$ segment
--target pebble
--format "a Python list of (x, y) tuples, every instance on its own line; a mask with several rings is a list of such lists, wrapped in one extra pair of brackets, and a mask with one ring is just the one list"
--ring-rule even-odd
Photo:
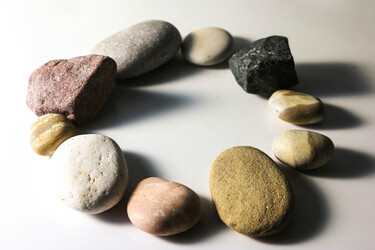
[(232, 53), (233, 42), (233, 38), (231, 34), (225, 30), (217, 27), (206, 27), (194, 31), (189, 34), (184, 40), (182, 44), (182, 53), (185, 59), (190, 63), (202, 66), (209, 66), (217, 64), (224, 61), (230, 57)]
[(273, 160), (261, 151), (253, 147), (247, 146), (237, 146), (226, 150), (216, 158), (211, 167), (209, 178), (209, 185), (212, 198), (221, 219), (228, 227), (242, 234), (254, 237), (260, 237), (274, 234), (282, 230), (290, 220), (294, 204), (291, 187), (286, 177)]
[(52, 156), (51, 163), (56, 170), (57, 184), (57, 189), (60, 200), (66, 205), (80, 212), (91, 214), (96, 214), (108, 210), (119, 202), (123, 196), (128, 182), (128, 170), (124, 155), (118, 144), (108, 137), (96, 134), (86, 134), (73, 137), (67, 140), (60, 145)]
[(115, 60), (117, 64), (117, 79), (125, 79), (138, 76), (148, 72), (160, 66), (168, 61), (175, 56), (181, 46), (181, 36), (178, 30), (171, 24), (167, 22), (158, 20), (150, 20), (136, 24), (109, 37), (102, 41), (93, 48), (92, 52), (96, 54), (100, 54), (109, 56)]
[(229, 66), (236, 80), (243, 89), (249, 93), (257, 94), (268, 97), (274, 92), (281, 89), (287, 89), (297, 84), (298, 80), (295, 68), (294, 60), (289, 47), (288, 40), (286, 37), (278, 36), (272, 36), (252, 42), (246, 47), (239, 51), (233, 54), (229, 60)]
[(27, 104), (32, 111), (38, 116), (50, 113), (56, 113), (64, 115), (78, 125), (84, 124), (93, 118), (98, 112), (107, 100), (114, 86), (114, 81), (116, 74), (116, 64), (114, 60), (106, 56), (96, 55), (88, 55), (73, 58), (66, 60), (55, 60), (48, 62), (33, 72), (29, 79), (27, 98)]
[(47, 114), (40, 117), (37, 121), (32, 124), (31, 129), (30, 143), (33, 149), (36, 153), (40, 155), (47, 156), (52, 155), (61, 143), (76, 134), (75, 128), (69, 120), (63, 116), (59, 114)]
[(289, 166), (298, 170), (307, 170), (319, 168), (327, 163), (332, 157), (334, 153), (334, 143), (326, 136), (315, 132), (303, 130), (289, 130), (282, 133), (282, 134), (274, 139), (272, 146), (273, 152), (277, 159)]
[(193, 191), (184, 185), (174, 182), (167, 181), (163, 179), (155, 177), (151, 177), (141, 181), (132, 193), (127, 206), (127, 210), (130, 221), (138, 228), (148, 233), (159, 236), (165, 236), (177, 234), (186, 231), (197, 223), (203, 214), (203, 203), (200, 197)]
[(268, 103), (271, 110), (274, 113), (281, 119), (287, 122), (292, 123), (298, 125), (305, 125), (317, 123), (323, 120), (325, 116), (325, 109), (324, 105), (321, 100), (310, 95), (302, 93), (289, 90), (279, 90), (274, 93), (270, 98)]

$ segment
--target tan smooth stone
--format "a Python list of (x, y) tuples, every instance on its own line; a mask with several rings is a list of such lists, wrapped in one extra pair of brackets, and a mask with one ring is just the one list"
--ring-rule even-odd
[(181, 184), (167, 181), (163, 179), (155, 177), (151, 177), (141, 181), (134, 190), (130, 198), (127, 206), (127, 210), (130, 221), (138, 228), (148, 233), (160, 236), (166, 236), (180, 233), (186, 231), (197, 223), (203, 214), (203, 203), (199, 196), (193, 191), (187, 187)]
[(60, 144), (64, 141), (76, 134), (75, 128), (71, 122), (66, 118), (62, 115), (58, 114), (47, 114), (40, 117), (37, 121), (32, 124), (31, 129), (30, 143), (34, 151), (39, 154), (45, 156), (52, 155)]
[(307, 94), (302, 93), (289, 90), (280, 90), (273, 93), (268, 102), (270, 110), (274, 113), (281, 119), (287, 122), (299, 125), (304, 125), (317, 123), (323, 120), (325, 114), (325, 110), (324, 105), (319, 99)]
[(298, 170), (308, 170), (318, 168), (326, 164), (330, 160), (334, 153), (334, 143), (326, 136), (315, 132), (302, 130), (289, 130), (283, 132), (280, 136), (276, 137), (273, 142), (272, 147), (274, 154), (280, 161), (289, 166)]
[(253, 147), (247, 146), (238, 146), (227, 149), (216, 158), (211, 167), (209, 179), (209, 184), (212, 198), (221, 219), (228, 227), (242, 234), (254, 237), (259, 237), (271, 235), (280, 231), (286, 226), (290, 219), (292, 214), (294, 197), (287, 178), (273, 160), (261, 151)]
[(188, 62), (198, 65), (204, 66), (208, 66), (217, 64), (227, 59), (231, 56), (232, 52), (233, 42), (233, 38), (230, 33), (223, 29), (216, 27), (206, 27), (194, 31), (189, 34), (184, 40), (182, 44), (181, 50), (184, 57)]

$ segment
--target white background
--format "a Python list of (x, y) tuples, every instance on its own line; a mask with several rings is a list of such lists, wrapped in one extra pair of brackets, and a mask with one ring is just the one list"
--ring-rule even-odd
[[(1, 106), (0, 245), (0, 249), (163, 249), (172, 248), (217, 249), (374, 249), (375, 197), (374, 131), (375, 117), (375, 64), (374, 1), (305, 0), (293, 1), (198, 1), (139, 1), (29, 1), (1, 0), (0, 7), (1, 88), (0, 95)], [(301, 128), (271, 117), (266, 99), (244, 92), (238, 85), (226, 64), (208, 68), (197, 67), (176, 59), (150, 74), (130, 81), (133, 87), (118, 84), (107, 103), (94, 121), (79, 129), (81, 133), (100, 133), (113, 138), (123, 149), (129, 165), (130, 181), (127, 193), (119, 205), (100, 215), (87, 215), (71, 210), (56, 199), (54, 191), (54, 171), (49, 165), (49, 158), (36, 155), (29, 146), (29, 127), (37, 118), (25, 104), (29, 75), (42, 64), (52, 59), (69, 58), (87, 54), (95, 44), (110, 35), (133, 24), (150, 19), (161, 19), (171, 22), (179, 29), (183, 37), (195, 29), (206, 26), (217, 26), (228, 30), (235, 37), (236, 49), (251, 41), (272, 35), (288, 36), (300, 83), (295, 89), (319, 97), (327, 106), (327, 118), (322, 124)], [(336, 144), (336, 155), (329, 164), (318, 170), (306, 172), (298, 172), (282, 166), (290, 180), (296, 196), (296, 210), (291, 224), (280, 234), (262, 239), (254, 239), (239, 234), (226, 227), (218, 218), (210, 199), (208, 176), (211, 163), (225, 149), (238, 145), (255, 146), (274, 158), (271, 149), (273, 138), (285, 129), (311, 129), (329, 136)], [(156, 176), (187, 185), (201, 195), (205, 204), (204, 216), (197, 226), (185, 233), (170, 237), (156, 237), (140, 231), (129, 222), (126, 213), (126, 202), (137, 181), (150, 176)]]

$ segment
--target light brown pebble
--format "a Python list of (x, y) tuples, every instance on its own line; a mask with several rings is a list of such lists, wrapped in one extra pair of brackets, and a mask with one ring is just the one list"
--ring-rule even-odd
[(272, 147), (274, 154), (280, 161), (289, 166), (298, 170), (308, 170), (318, 168), (326, 164), (332, 157), (334, 153), (334, 143), (326, 136), (316, 132), (301, 130), (289, 130), (282, 133), (282, 134), (274, 139)]
[(232, 52), (233, 42), (233, 38), (231, 34), (225, 30), (217, 27), (206, 27), (194, 31), (189, 34), (183, 41), (181, 50), (184, 57), (187, 61), (194, 64), (203, 66), (207, 66), (214, 65), (226, 60), (231, 56)]
[(140, 182), (132, 193), (127, 206), (127, 210), (130, 221), (138, 228), (148, 233), (159, 236), (165, 236), (177, 234), (186, 231), (197, 223), (203, 214), (203, 203), (200, 197), (193, 191), (184, 185), (174, 182), (170, 182), (160, 178), (154, 177), (150, 177)]
[(261, 151), (253, 147), (247, 146), (238, 146), (226, 150), (216, 158), (211, 167), (209, 179), (209, 184), (212, 198), (221, 219), (228, 227), (242, 234), (254, 237), (260, 237), (274, 234), (282, 230), (287, 224), (291, 217), (294, 201), (293, 194), (287, 178), (273, 160)]
[(274, 92), (270, 98), (268, 103), (271, 110), (274, 113), (281, 119), (287, 122), (299, 125), (315, 124), (323, 120), (325, 115), (325, 110), (324, 105), (319, 99), (307, 94), (302, 93), (289, 90), (281, 90)]
[(33, 123), (31, 127), (31, 131), (30, 142), (33, 149), (36, 153), (45, 156), (52, 155), (60, 144), (69, 138), (76, 134), (75, 128), (71, 122), (66, 118), (62, 115), (58, 114), (47, 114), (40, 117), (37, 121)]

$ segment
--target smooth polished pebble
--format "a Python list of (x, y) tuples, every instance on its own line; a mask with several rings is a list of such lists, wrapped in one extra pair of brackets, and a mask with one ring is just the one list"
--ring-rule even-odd
[(159, 20), (149, 20), (134, 25), (111, 36), (102, 41), (92, 49), (92, 53), (109, 56), (115, 60), (117, 64), (117, 79), (125, 79), (138, 76), (148, 72), (160, 66), (168, 61), (175, 56), (181, 46), (181, 35), (175, 26), (167, 22)]
[(274, 234), (282, 230), (287, 224), (291, 217), (294, 204), (292, 190), (286, 177), (273, 160), (261, 151), (253, 147), (247, 146), (237, 146), (226, 150), (216, 158), (211, 167), (209, 178), (209, 185), (212, 198), (221, 219), (228, 227), (242, 234), (254, 237), (260, 237)]
[(203, 203), (200, 197), (191, 189), (179, 183), (167, 181), (163, 179), (155, 177), (151, 177), (141, 181), (132, 193), (127, 206), (127, 210), (130, 221), (138, 228), (148, 233), (159, 236), (165, 236), (177, 234), (185, 231), (189, 229), (197, 223), (203, 214)]
[(281, 119), (287, 122), (292, 123), (298, 125), (303, 125), (314, 124), (319, 122), (323, 120), (325, 116), (325, 110), (324, 105), (319, 99), (307, 94), (289, 90), (281, 90), (274, 92), (270, 98), (268, 103), (271, 110), (274, 113)]
[(124, 195), (128, 181), (128, 170), (124, 155), (118, 144), (108, 137), (97, 134), (85, 134), (72, 137), (61, 144), (52, 156), (51, 163), (56, 170), (56, 178), (57, 190), (59, 198), (64, 204), (80, 212), (91, 214), (97, 214), (109, 209), (118, 203)]
[(37, 121), (32, 124), (31, 129), (30, 143), (33, 149), (36, 153), (40, 155), (47, 156), (52, 155), (60, 144), (67, 139), (75, 135), (76, 133), (75, 127), (73, 125), (69, 120), (62, 115), (58, 114), (47, 114), (40, 117)]
[(272, 146), (273, 152), (277, 159), (289, 166), (298, 170), (307, 170), (319, 168), (327, 163), (332, 157), (334, 153), (334, 143), (326, 136), (315, 132), (303, 130), (289, 130), (282, 133), (282, 134), (274, 139)]
[(231, 34), (225, 30), (217, 27), (206, 27), (194, 31), (189, 34), (184, 40), (182, 44), (182, 53), (185, 59), (189, 62), (197, 65), (206, 66), (214, 65), (219, 63), (227, 59), (231, 56), (232, 52), (233, 42), (233, 38)]

